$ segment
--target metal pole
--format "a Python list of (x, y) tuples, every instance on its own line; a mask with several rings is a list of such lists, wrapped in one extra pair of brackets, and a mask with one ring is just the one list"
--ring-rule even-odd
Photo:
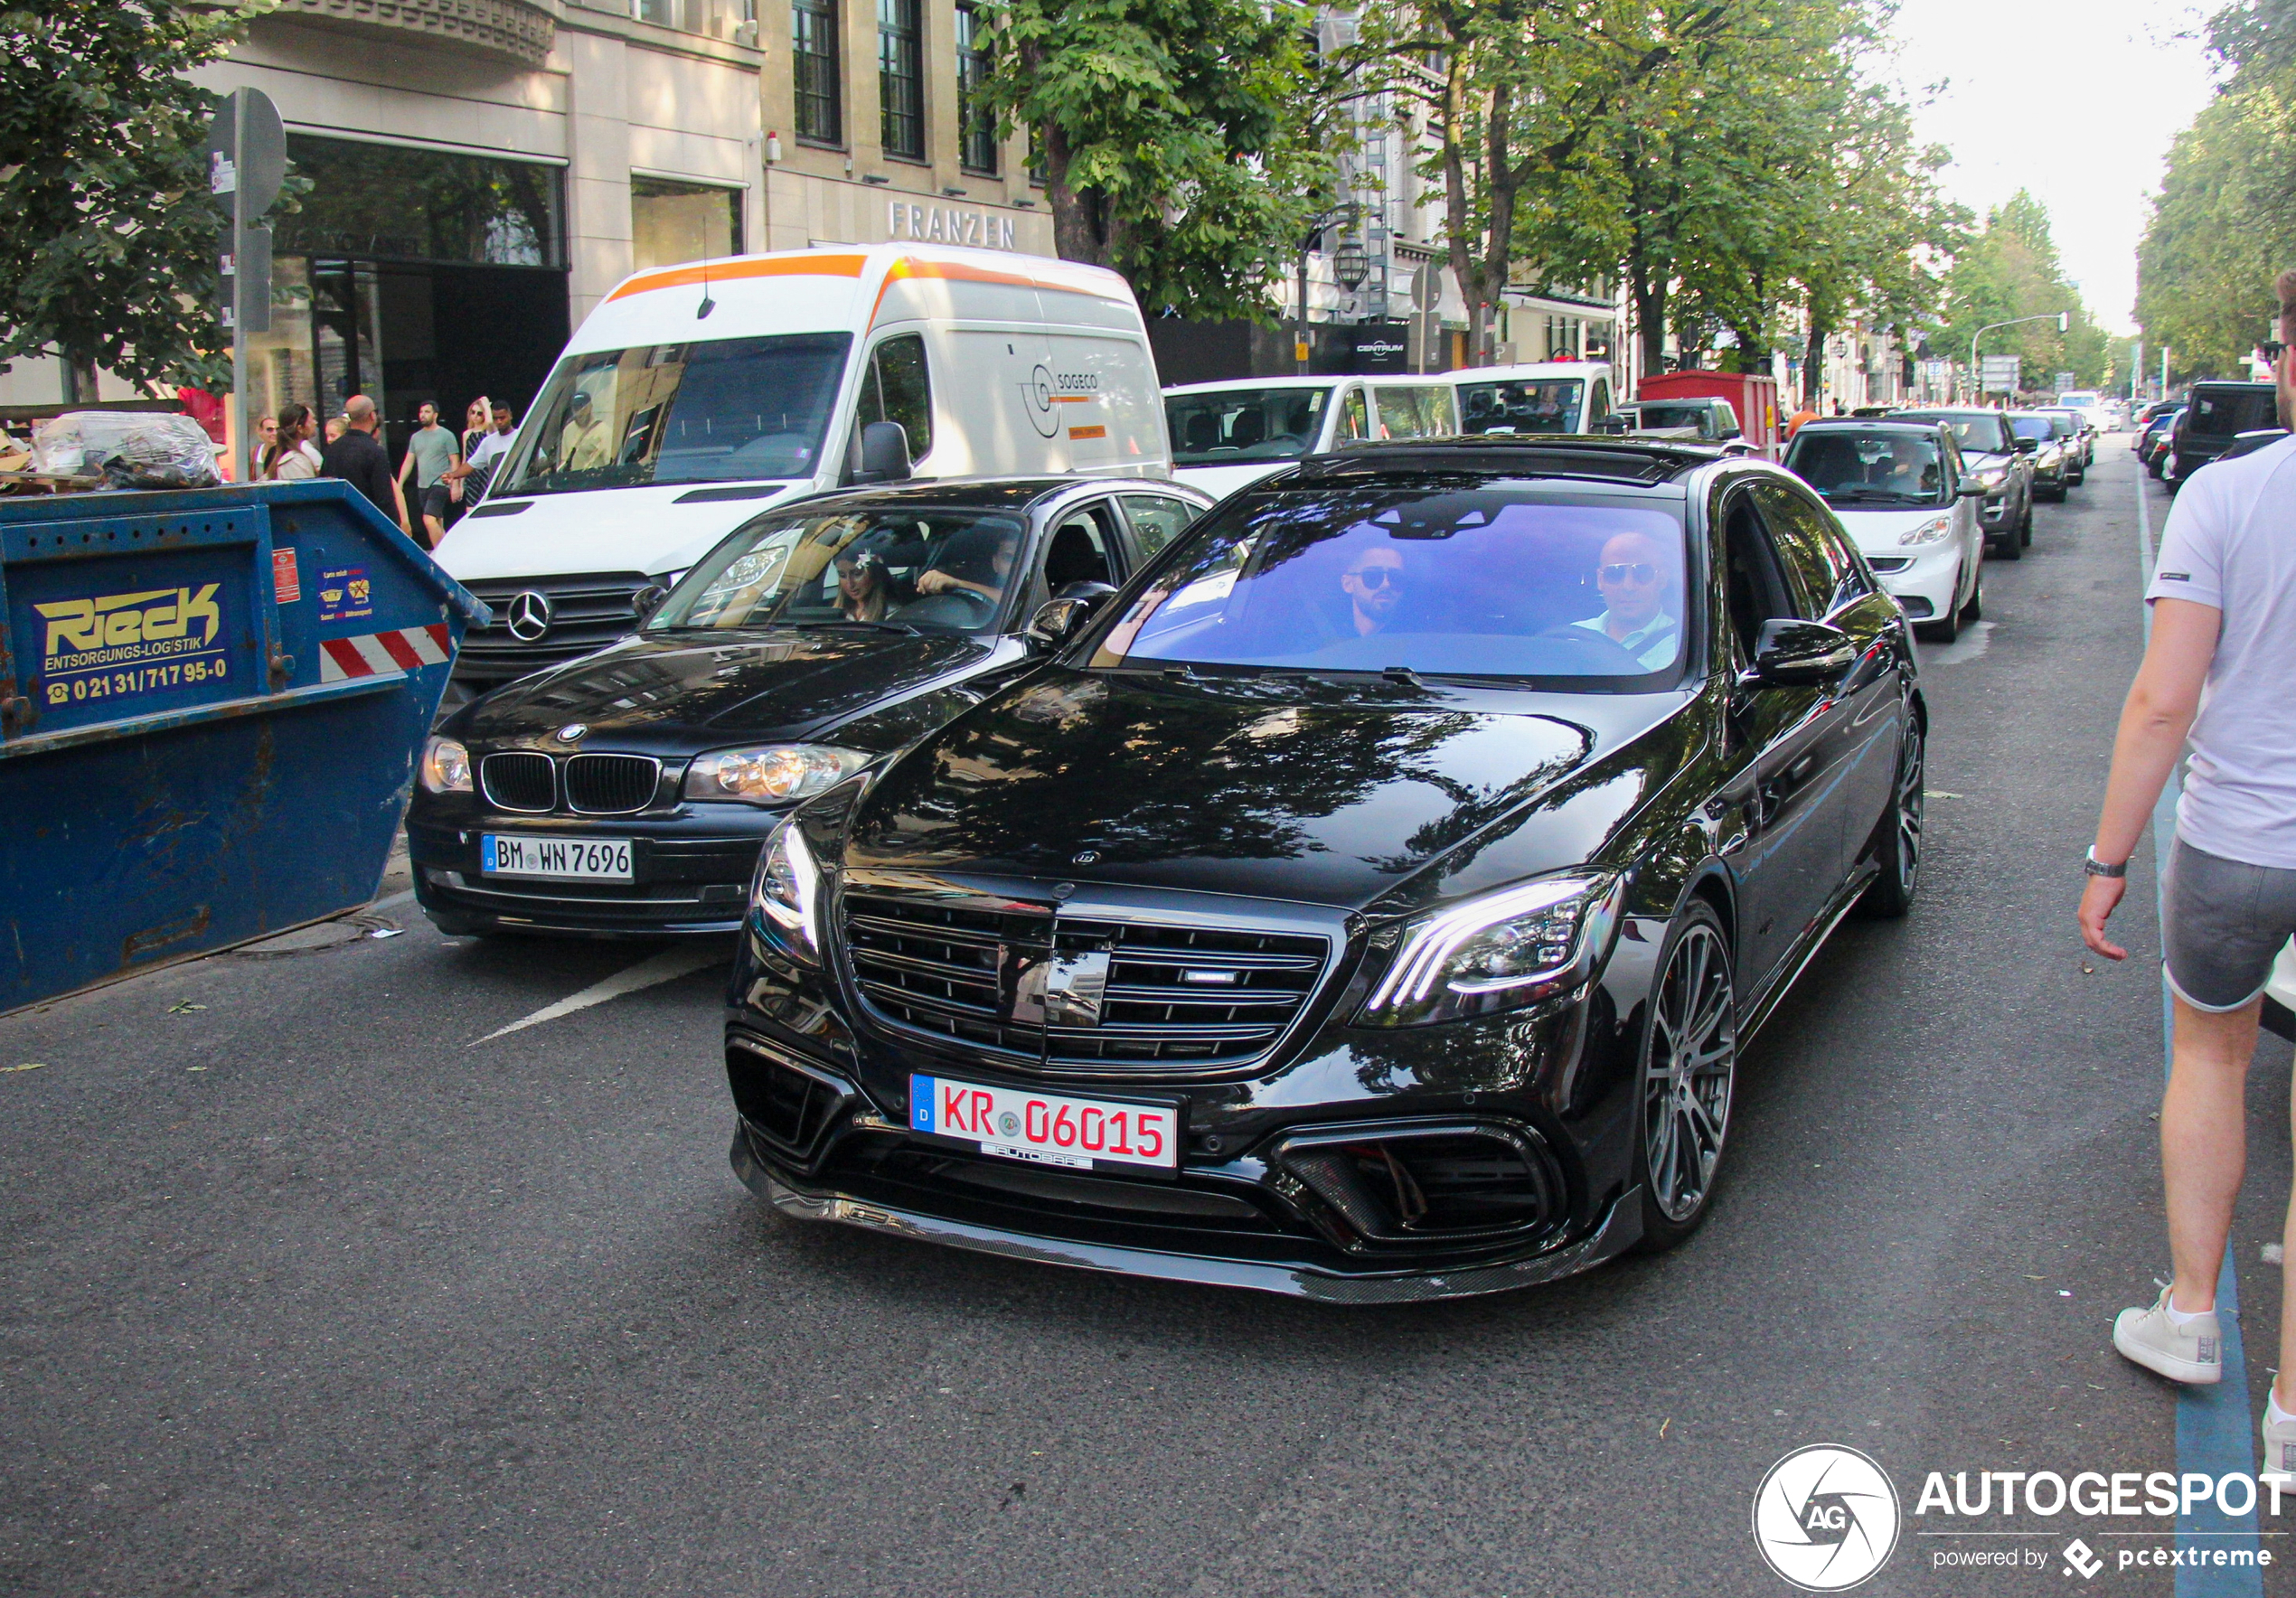
[(1297, 325), (1294, 348), (1295, 375), (1305, 376), (1309, 374), (1309, 355), (1310, 339), (1308, 312), (1309, 244), (1316, 234), (1312, 229), (1301, 245), (1297, 271)]
[(247, 185), (243, 175), (248, 146), (248, 96), (243, 92), (233, 95), (233, 153), (234, 167), (230, 246), (233, 259), (232, 322), (232, 399), (228, 411), (233, 425), (227, 429), (231, 453), (230, 480), (240, 484), (249, 480), (249, 420), (247, 399), (248, 366), (246, 334), (248, 276), (240, 258), (249, 220), (246, 213)]

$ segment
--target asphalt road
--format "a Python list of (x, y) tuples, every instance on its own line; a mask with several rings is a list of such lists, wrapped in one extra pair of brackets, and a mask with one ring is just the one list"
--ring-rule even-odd
[[(2149, 845), (2124, 916), (2129, 967), (2085, 958), (2071, 917), (2119, 700), (2142, 647), (2132, 457), (2115, 437), (2069, 506), (2043, 506), (2028, 559), (1986, 568), (1986, 625), (1930, 657), (1932, 842), (1921, 904), (1905, 923), (1846, 925), (1745, 1062), (1727, 1178), (1710, 1223), (1687, 1248), (1539, 1291), (1430, 1310), (1351, 1311), (1068, 1273), (785, 1222), (763, 1213), (730, 1176), (714, 967), (492, 1038), (486, 1036), (659, 953), (645, 946), (445, 941), (404, 904), (381, 911), (406, 932), (306, 954), (216, 956), (0, 1023), (0, 1592), (33, 1594), (748, 1594), (798, 1595), (1780, 1594), (1747, 1529), (1758, 1479), (1787, 1450), (1825, 1441), (1865, 1449), (1912, 1499), (1926, 1471), (2177, 1469), (2174, 1396), (2110, 1351), (2108, 1320), (2163, 1270), (2153, 1118), (2162, 1064)], [(2267, 1040), (2254, 1087), (2255, 1153), (2236, 1246), (2252, 1325), (2269, 1338), (2278, 1274), (2258, 1259), (2287, 1185), (2288, 1046)], [(2171, 1592), (2168, 1572), (1940, 1571), (1917, 1519), (1870, 1593)], [(2250, 1376), (2259, 1405), (2272, 1354), (2251, 1331)]]

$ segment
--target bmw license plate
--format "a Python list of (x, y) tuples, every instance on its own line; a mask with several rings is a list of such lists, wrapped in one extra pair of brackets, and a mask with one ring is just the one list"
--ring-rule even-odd
[(482, 834), (482, 872), (485, 875), (582, 880), (632, 881), (631, 844), (627, 839), (588, 839), (492, 834)]
[(973, 1142), (986, 1155), (1078, 1170), (1148, 1170), (1175, 1173), (1179, 1164), (1179, 1116), (1176, 1105), (1062, 1095), (912, 1075), (909, 1080), (910, 1126), (916, 1132)]

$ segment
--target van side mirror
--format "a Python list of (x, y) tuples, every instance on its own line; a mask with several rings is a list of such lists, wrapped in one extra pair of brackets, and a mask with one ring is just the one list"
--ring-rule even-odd
[(636, 623), (642, 625), (656, 612), (667, 597), (667, 589), (660, 584), (649, 583), (637, 589), (631, 598), (631, 608)]
[(1630, 431), (1629, 418), (1622, 414), (1614, 414), (1596, 420), (1592, 426), (1591, 431), (1599, 435), (1623, 436)]
[(867, 424), (862, 430), (861, 444), (861, 466), (854, 482), (861, 484), (908, 481), (912, 474), (912, 463), (905, 428), (899, 423), (882, 421)]
[(1774, 618), (1763, 624), (1749, 675), (1763, 686), (1789, 686), (1816, 684), (1832, 681), (1847, 672), (1858, 658), (1853, 640), (1844, 630), (1825, 623), (1792, 618)]
[(2034, 438), (2019, 436), (2014, 440), (2014, 446), (2017, 453), (2023, 455), (2031, 455), (2037, 453), (2039, 446), (2039, 441)]
[(1104, 583), (1081, 582), (1066, 585), (1059, 593), (1038, 608), (1023, 633), (1027, 642), (1045, 649), (1057, 648), (1077, 634), (1105, 599), (1117, 591), (1114, 587)]

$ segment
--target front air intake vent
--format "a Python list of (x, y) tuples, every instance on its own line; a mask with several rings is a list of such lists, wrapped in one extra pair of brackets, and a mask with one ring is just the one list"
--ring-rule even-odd
[(857, 1100), (855, 1089), (837, 1076), (749, 1039), (737, 1039), (728, 1043), (726, 1058), (730, 1087), (739, 1117), (777, 1152), (800, 1164), (811, 1161), (819, 1152), (842, 1111)]
[(565, 761), (563, 780), (569, 809), (588, 814), (627, 813), (642, 810), (654, 800), (660, 779), (661, 761), (649, 757), (610, 754), (579, 754)]
[(1350, 1249), (1410, 1241), (1459, 1241), (1537, 1233), (1562, 1219), (1567, 1201), (1561, 1175), (1542, 1138), (1518, 1123), (1382, 1124), (1332, 1128), (1287, 1136), (1271, 1152), (1279, 1189), (1324, 1235)]
[(551, 808), (556, 798), (553, 763), (549, 756), (536, 752), (514, 751), (486, 755), (481, 764), (482, 780), (487, 800), (500, 810), (544, 813)]

